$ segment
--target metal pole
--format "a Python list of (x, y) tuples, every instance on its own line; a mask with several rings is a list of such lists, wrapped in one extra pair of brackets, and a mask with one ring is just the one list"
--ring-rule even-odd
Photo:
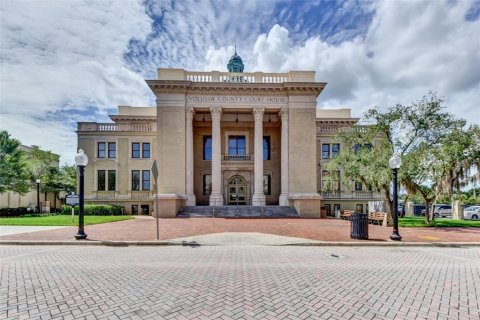
[(399, 241), (403, 238), (399, 235), (398, 228), (398, 204), (397, 183), (397, 179), (398, 169), (394, 168), (393, 171), (393, 206), (394, 210), (393, 223), (393, 232), (391, 236), (390, 235), (390, 239), (395, 241)]
[(85, 234), (84, 229), (84, 170), (85, 166), (78, 166), (80, 175), (79, 174), (80, 181), (79, 185), (80, 189), (79, 198), (79, 226), (77, 235), (74, 236), (78, 240), (82, 240), (87, 238), (87, 234)]
[(40, 183), (37, 182), (37, 211), (36, 209), (37, 213), (40, 213), (40, 204), (39, 187)]
[(156, 211), (156, 230), (157, 240), (159, 240), (159, 219), (158, 202), (158, 190), (156, 187), (156, 197), (155, 201)]

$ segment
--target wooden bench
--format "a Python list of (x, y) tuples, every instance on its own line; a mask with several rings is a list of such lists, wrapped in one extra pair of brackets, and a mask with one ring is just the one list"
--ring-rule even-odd
[(351, 210), (343, 210), (340, 215), (340, 218), (344, 220), (349, 220), (352, 215), (355, 212)]
[(386, 213), (382, 212), (370, 212), (369, 215), (368, 219), (371, 224), (383, 225), (383, 223), (386, 217)]

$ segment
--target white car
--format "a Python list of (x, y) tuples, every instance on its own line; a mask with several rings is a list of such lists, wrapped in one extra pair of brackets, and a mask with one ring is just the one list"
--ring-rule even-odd
[(480, 219), (480, 206), (471, 206), (469, 207), (464, 209), (464, 219), (469, 219), (476, 220)]

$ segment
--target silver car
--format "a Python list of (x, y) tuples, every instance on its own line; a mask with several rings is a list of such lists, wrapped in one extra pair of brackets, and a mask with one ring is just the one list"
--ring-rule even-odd
[(464, 209), (464, 219), (468, 219), (477, 220), (480, 218), (480, 206), (471, 206)]

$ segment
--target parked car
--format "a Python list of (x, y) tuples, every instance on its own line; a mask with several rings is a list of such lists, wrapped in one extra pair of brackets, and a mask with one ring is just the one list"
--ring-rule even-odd
[(425, 205), (421, 204), (414, 204), (413, 209), (414, 215), (417, 216), (425, 215), (425, 211), (421, 211), (425, 209)]
[(480, 206), (471, 206), (464, 209), (464, 219), (469, 219), (476, 220), (480, 219)]
[[(442, 204), (438, 204), (434, 206), (434, 217), (451, 217), (452, 215), (452, 206), (450, 205)], [(423, 209), (422, 211), (422, 215), (425, 215), (426, 211), (426, 209)], [(433, 208), (429, 209), (432, 210), (432, 209)]]

